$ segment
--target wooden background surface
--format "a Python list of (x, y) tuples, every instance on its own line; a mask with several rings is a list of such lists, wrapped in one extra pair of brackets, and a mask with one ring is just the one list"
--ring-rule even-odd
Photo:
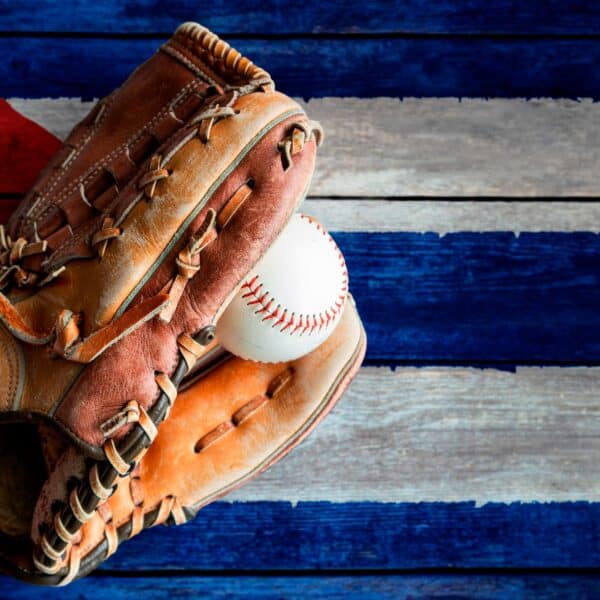
[(291, 456), (233, 496), (206, 508), (193, 523), (180, 528), (150, 530), (127, 544), (94, 575), (63, 590), (38, 590), (0, 576), (0, 598), (254, 597), (258, 598), (593, 597), (600, 595), (600, 405), (600, 205), (598, 201), (600, 158), (600, 5), (593, 1), (451, 0), (312, 4), (226, 0), (213, 6), (186, 0), (157, 5), (154, 1), (56, 2), (0, 1), (0, 107), (0, 219), (5, 219), (72, 125), (88, 111), (91, 99), (108, 93), (182, 21), (194, 19), (214, 29), (275, 76), (280, 89), (301, 98), (328, 133), (305, 210), (325, 220), (347, 257), (352, 287), (369, 335), (368, 358), (354, 386), (325, 423)]

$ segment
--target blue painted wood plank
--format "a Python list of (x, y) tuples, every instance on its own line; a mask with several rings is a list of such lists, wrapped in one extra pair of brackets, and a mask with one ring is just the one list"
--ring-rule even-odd
[(600, 236), (593, 233), (523, 233), (518, 237), (511, 233), (456, 233), (447, 235), (407, 233), (338, 233), (334, 235), (346, 257), (350, 275), (350, 288), (355, 297), (369, 337), (367, 358), (375, 360), (419, 362), (447, 361), (451, 363), (498, 361), (525, 364), (556, 362), (583, 363), (600, 359)]
[(0, 4), (0, 23), (3, 31), (39, 31), (144, 33), (169, 32), (183, 21), (198, 20), (217, 31), (257, 34), (338, 33), (373, 33), (400, 32), (426, 34), (437, 33), (480, 33), (588, 34), (600, 32), (600, 6), (592, 0), (580, 0), (566, 4), (560, 0), (531, 0), (527, 2), (516, 0), (406, 0), (399, 2), (376, 0), (361, 3), (340, 0), (323, 3), (290, 3), (283, 0), (224, 0), (207, 8), (196, 0), (176, 0), (169, 3), (168, 10), (157, 10), (155, 0), (108, 0), (93, 3), (83, 0), (70, 1), (68, 11), (62, 4), (47, 0), (22, 0), (18, 3), (2, 0)]
[(274, 600), (303, 600), (310, 598), (329, 600), (381, 600), (447, 598), (502, 600), (509, 598), (521, 599), (534, 598), (541, 600), (597, 597), (600, 592), (600, 576), (593, 575), (521, 574), (489, 574), (378, 575), (355, 576), (307, 575), (243, 576), (212, 576), (185, 574), (156, 577), (146, 575), (125, 577), (92, 576), (72, 584), (66, 588), (37, 588), (0, 577), (0, 597), (15, 600), (28, 600), (34, 596), (37, 600), (70, 599), (119, 600), (144, 598), (144, 600), (199, 598), (210, 600), (241, 599)]
[(0, 578), (0, 596), (17, 600), (28, 600), (33, 597), (40, 600), (60, 598), (64, 600), (75, 599), (113, 600), (139, 598), (150, 600), (166, 598), (203, 598), (213, 600), (237, 599), (282, 600), (304, 600), (308, 598), (332, 600), (396, 600), (400, 598), (423, 599), (435, 598), (498, 599), (515, 598), (560, 599), (597, 597), (600, 587), (600, 577), (593, 575), (571, 575), (531, 574), (501, 575), (493, 574), (421, 575), (313, 576), (210, 576), (181, 574), (162, 578), (147, 576), (121, 578), (111, 577), (89, 577), (66, 588), (33, 588), (29, 585)]
[[(438, 96), (485, 97), (583, 97), (600, 98), (600, 45), (594, 39), (539, 39), (533, 40), (484, 38), (464, 39), (460, 38), (414, 39), (381, 38), (365, 40), (343, 39), (276, 39), (270, 40), (234, 38), (227, 40), (257, 63), (271, 72), (281, 90), (293, 95), (306, 97), (345, 96), (377, 97)], [(96, 97), (104, 95), (120, 84), (135, 67), (155, 51), (162, 39), (101, 39), (34, 37), (1, 37), (0, 42), (0, 63), (1, 97)]]
[(368, 335), (367, 359), (372, 364), (411, 364), (485, 365), (509, 368), (519, 365), (569, 364), (582, 365), (600, 362), (600, 238), (596, 233), (521, 233), (518, 237), (508, 232), (434, 234), (332, 232), (348, 263), (351, 291), (355, 298)]
[(110, 571), (189, 569), (211, 570), (236, 569), (243, 570), (370, 569), (509, 568), (600, 567), (600, 503), (492, 503), (477, 507), (474, 502), (442, 503), (351, 503), (301, 502), (294, 506), (287, 502), (218, 502), (203, 509), (195, 520), (183, 526), (147, 530), (137, 538), (123, 543), (118, 552), (101, 568)]

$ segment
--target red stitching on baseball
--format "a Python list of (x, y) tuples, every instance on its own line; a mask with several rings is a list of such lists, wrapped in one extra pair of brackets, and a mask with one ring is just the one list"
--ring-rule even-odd
[[(292, 328), (289, 335), (296, 335), (300, 330), (300, 335), (310, 335), (328, 327), (338, 314), (343, 306), (348, 289), (348, 276), (346, 264), (343, 255), (336, 246), (337, 253), (342, 271), (342, 286), (338, 297), (332, 306), (317, 314), (297, 314), (293, 312), (287, 317), (288, 309), (281, 306), (273, 296), (269, 297), (269, 291), (262, 292), (263, 283), (257, 283), (261, 275), (255, 275), (251, 280), (244, 283), (241, 289), (246, 291), (241, 295), (248, 307), (256, 306), (260, 307), (253, 314), (263, 315), (262, 322), (274, 320), (272, 327), (276, 328), (282, 326), (279, 333), (283, 333)], [(305, 215), (300, 215), (301, 219), (306, 219), (318, 229), (323, 235), (328, 237), (329, 242), (335, 246), (335, 242), (328, 233), (319, 223)], [(270, 310), (274, 304), (275, 308)]]

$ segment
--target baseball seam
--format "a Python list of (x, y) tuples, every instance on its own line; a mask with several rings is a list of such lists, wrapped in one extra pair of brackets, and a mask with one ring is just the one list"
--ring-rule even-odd
[(305, 215), (300, 215), (301, 219), (306, 219), (322, 233), (333, 246), (338, 256), (342, 273), (342, 281), (339, 293), (334, 302), (326, 309), (318, 313), (308, 314), (295, 312), (277, 302), (276, 298), (267, 291), (262, 291), (263, 283), (259, 283), (260, 275), (258, 274), (242, 285), (242, 298), (250, 309), (257, 307), (253, 314), (262, 318), (262, 322), (273, 321), (272, 328), (279, 328), (280, 333), (289, 332), (289, 336), (298, 335), (310, 335), (321, 332), (323, 328), (327, 328), (334, 322), (341, 312), (348, 292), (348, 275), (345, 260), (341, 252), (328, 232), (316, 221)]

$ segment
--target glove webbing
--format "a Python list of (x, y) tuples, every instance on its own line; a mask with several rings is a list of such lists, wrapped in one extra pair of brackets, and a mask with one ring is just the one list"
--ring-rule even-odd
[[(128, 488), (132, 509), (126, 521), (118, 526), (114, 521), (110, 503), (106, 502), (98, 507), (97, 511), (104, 524), (103, 532), (105, 547), (103, 559), (107, 559), (116, 552), (121, 541), (132, 538), (145, 528), (169, 522), (176, 525), (182, 524), (192, 518), (197, 509), (185, 509), (176, 496), (168, 495), (160, 500), (157, 508), (146, 513), (144, 492), (139, 465), (130, 472)], [(259, 394), (235, 411), (230, 418), (200, 437), (194, 447), (194, 452), (200, 453), (218, 441), (224, 439), (225, 434), (239, 426), (262, 408), (284, 390), (290, 383), (294, 375), (293, 367), (287, 367), (270, 381), (264, 394)], [(80, 539), (72, 544), (67, 560), (68, 572), (59, 585), (66, 585), (80, 574), (82, 552), (87, 552), (90, 548), (81, 548)]]
[[(152, 419), (145, 410), (134, 401), (128, 403), (126, 407), (103, 425), (103, 432), (109, 435), (116, 433), (120, 428), (134, 422), (145, 438), (140, 452), (132, 456), (117, 447), (113, 439), (109, 439), (104, 445), (106, 460), (102, 471), (97, 463), (90, 469), (88, 481), (71, 491), (68, 505), (54, 517), (54, 531), (41, 537), (40, 549), (44, 558), (33, 557), (37, 569), (46, 574), (53, 575), (59, 572), (63, 567), (61, 559), (80, 527), (92, 517), (99, 504), (106, 501), (114, 491), (113, 486), (117, 476), (125, 477), (138, 462), (146, 448), (151, 444), (157, 433), (156, 424), (166, 419), (177, 396), (177, 386), (185, 374), (189, 373), (214, 337), (214, 327), (210, 326), (200, 333), (200, 340), (184, 334), (178, 338), (178, 348), (181, 356), (175, 376), (171, 379), (164, 373), (157, 374), (156, 382), (162, 393), (156, 406), (163, 404), (163, 409), (159, 419)], [(217, 215), (210, 209), (199, 231), (181, 252), (177, 263), (179, 272), (172, 284), (169, 294), (160, 295), (171, 299), (176, 306), (187, 281), (198, 272), (199, 263), (189, 268), (188, 259), (199, 259), (200, 252), (217, 237), (217, 226), (219, 231), (226, 226), (236, 212), (252, 192), (251, 180), (238, 189)], [(66, 578), (70, 576), (74, 565), (79, 559), (76, 551)], [(77, 525), (74, 531), (69, 527), (73, 524)], [(171, 298), (172, 293), (180, 296)], [(126, 440), (122, 445), (129, 447)]]
[[(178, 366), (172, 378), (163, 373), (156, 375), (156, 382), (161, 392), (158, 400), (148, 413), (140, 406), (132, 410), (132, 404), (128, 403), (125, 411), (128, 415), (122, 423), (133, 422), (135, 427), (118, 445), (111, 439), (104, 444), (106, 460), (100, 463), (95, 463), (90, 470), (87, 478), (71, 491), (68, 504), (57, 513), (53, 520), (53, 529), (43, 535), (39, 546), (33, 557), (35, 567), (41, 572), (48, 575), (55, 575), (63, 569), (63, 554), (72, 543), (82, 525), (92, 517), (100, 504), (106, 501), (114, 492), (114, 487), (117, 477), (129, 474), (153, 440), (157, 431), (156, 426), (166, 418), (177, 396), (177, 388), (182, 379), (190, 370), (188, 366), (192, 356), (201, 357), (206, 347), (214, 338), (214, 327), (210, 326), (201, 331), (195, 338), (183, 334), (177, 341), (181, 356)], [(70, 561), (78, 560), (77, 550)], [(67, 578), (73, 569), (73, 563), (71, 562)]]

